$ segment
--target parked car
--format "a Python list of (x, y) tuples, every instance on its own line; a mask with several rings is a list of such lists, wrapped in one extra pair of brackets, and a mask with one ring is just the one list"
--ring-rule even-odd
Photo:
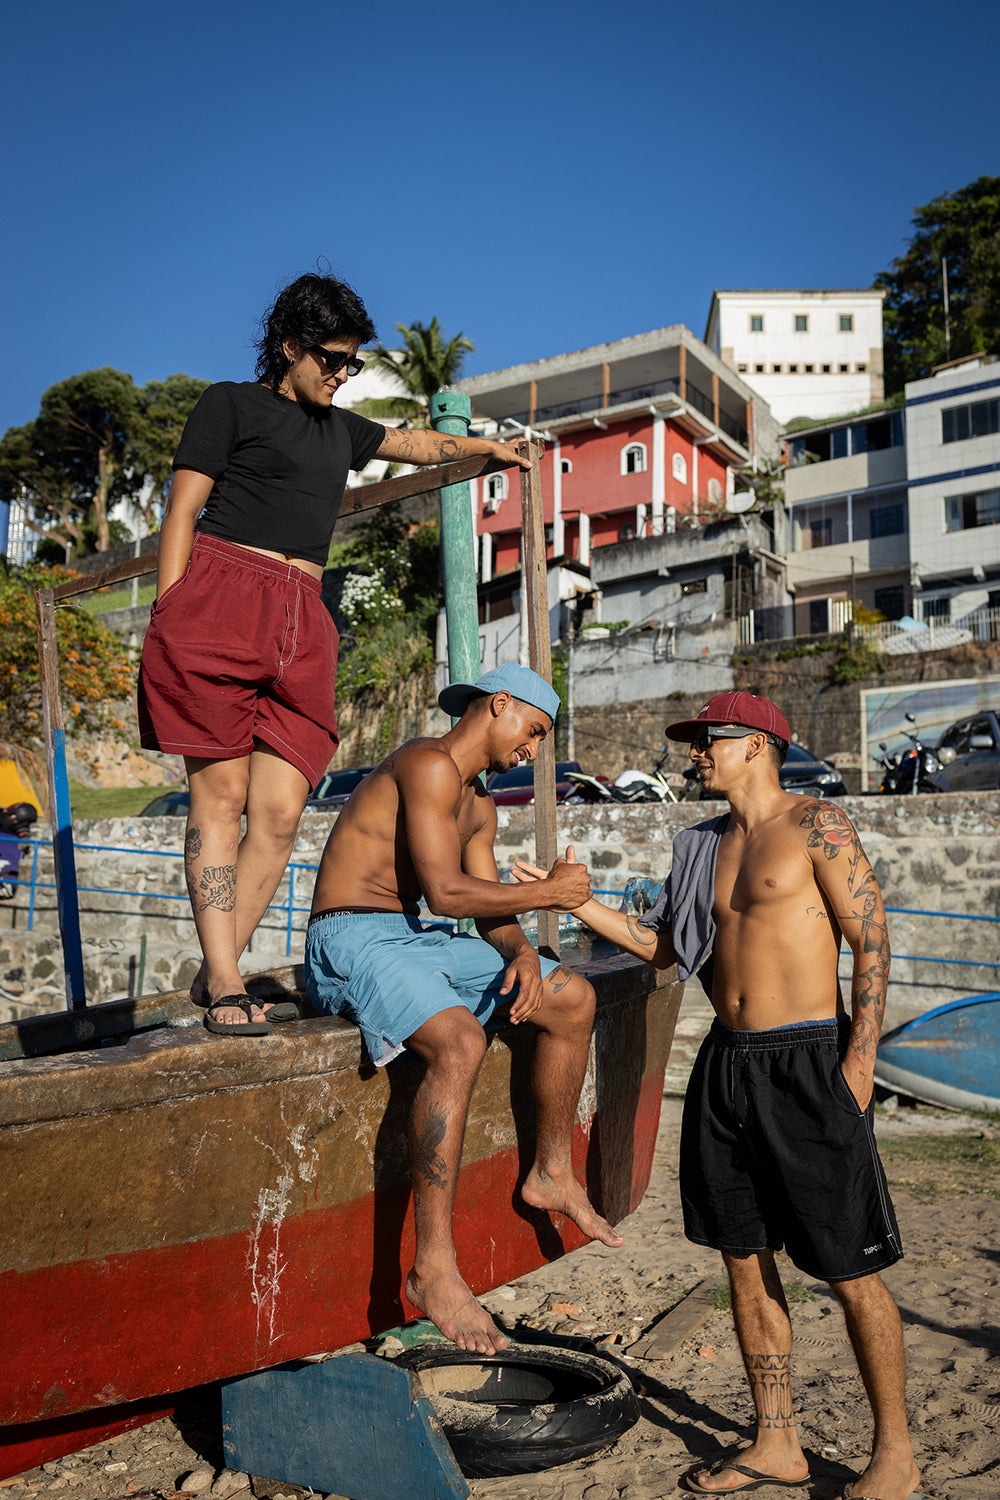
[(830, 762), (819, 758), (801, 744), (792, 742), (789, 746), (785, 761), (779, 772), (779, 778), (782, 790), (822, 797), (833, 797), (846, 795), (846, 786), (840, 774)]
[(988, 710), (971, 715), (951, 725), (940, 737), (935, 752), (941, 768), (928, 778), (936, 792), (993, 790), (1000, 787), (1000, 711)]
[(185, 817), (189, 811), (190, 799), (189, 793), (186, 789), (167, 792), (157, 797), (141, 810), (138, 815), (152, 817), (180, 815)]
[[(487, 788), (497, 805), (515, 805), (532, 803), (534, 795), (534, 764), (522, 764), (508, 771), (491, 773), (487, 780)], [(573, 789), (573, 783), (566, 779), (566, 772), (582, 772), (582, 767), (578, 761), (556, 762), (556, 790), (557, 802), (563, 802)]]
[[(800, 743), (793, 742), (789, 745), (786, 759), (779, 772), (779, 781), (783, 790), (799, 794), (828, 798), (846, 795), (846, 786), (840, 774), (830, 762), (821, 759)], [(693, 778), (697, 774), (691, 766), (683, 772), (686, 777)], [(712, 795), (702, 790), (701, 800), (712, 800)]]
[[(306, 810), (325, 810), (341, 806), (345, 803), (356, 786), (373, 770), (373, 765), (355, 768), (341, 769), (326, 772), (306, 801)], [(186, 816), (190, 805), (190, 798), (188, 790), (177, 790), (160, 795), (141, 810), (140, 816), (166, 816), (175, 815)]]
[(306, 810), (315, 810), (322, 811), (342, 806), (347, 801), (354, 790), (376, 767), (368, 765), (359, 767), (330, 770), (323, 775), (305, 804)]

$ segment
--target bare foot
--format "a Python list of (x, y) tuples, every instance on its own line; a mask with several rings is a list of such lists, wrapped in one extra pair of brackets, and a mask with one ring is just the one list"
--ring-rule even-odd
[(853, 1493), (856, 1497), (877, 1496), (882, 1500), (908, 1500), (920, 1486), (920, 1475), (911, 1453), (908, 1460), (879, 1459), (873, 1458), (869, 1465), (861, 1475), (853, 1481)]
[(521, 1196), (528, 1205), (548, 1211), (561, 1213), (573, 1220), (588, 1238), (596, 1240), (612, 1248), (622, 1247), (625, 1238), (594, 1210), (583, 1187), (571, 1172), (559, 1178), (543, 1171), (536, 1165), (531, 1169), (521, 1189)]
[(413, 1270), (406, 1280), (405, 1293), (409, 1301), (429, 1318), (443, 1335), (465, 1351), (486, 1354), (498, 1352), (507, 1347), (508, 1340), (487, 1312), (476, 1300), (456, 1269), (447, 1274), (421, 1281)]
[(691, 1472), (687, 1481), (692, 1490), (706, 1494), (721, 1493), (739, 1493), (741, 1489), (756, 1490), (761, 1482), (738, 1470), (735, 1465), (784, 1482), (794, 1484), (808, 1479), (808, 1464), (796, 1440), (794, 1448), (783, 1445), (777, 1452), (774, 1447), (756, 1442), (746, 1449), (727, 1454), (727, 1460), (719, 1460), (716, 1464), (699, 1467)]

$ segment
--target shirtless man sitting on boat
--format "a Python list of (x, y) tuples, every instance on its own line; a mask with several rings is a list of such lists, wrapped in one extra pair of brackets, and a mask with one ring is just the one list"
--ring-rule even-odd
[[(317, 1011), (343, 1014), (360, 1025), (373, 1063), (385, 1064), (405, 1046), (422, 1056), (427, 1068), (414, 1099), (408, 1132), (416, 1234), (415, 1261), (406, 1281), (406, 1297), (462, 1349), (486, 1354), (503, 1349), (508, 1341), (458, 1273), (452, 1229), (452, 1215), (469, 1101), (486, 1048), (485, 1026), (494, 1015), (538, 1028), (531, 1075), (536, 1107), (536, 1156), (520, 1195), (532, 1207), (567, 1215), (590, 1237), (617, 1248), (624, 1240), (593, 1208), (571, 1165), (571, 1139), (588, 1053), (596, 997), (586, 979), (539, 955), (523, 935), (516, 915), (540, 908), (567, 912), (590, 898), (586, 867), (560, 860), (531, 887), (500, 884), (493, 846), (497, 825), (496, 808), (480, 776), (532, 761), (555, 719), (559, 697), (545, 681), (527, 668), (510, 664), (486, 673), (476, 684), (450, 684), (438, 698), (443, 710), (461, 719), (446, 735), (409, 741), (389, 756), (352, 794), (326, 843), (315, 888), (305, 954), (307, 994)], [(416, 917), (421, 896), (434, 915), (475, 918), (479, 937), (424, 929)]]
[[(809, 1468), (797, 1435), (789, 1378), (791, 1325), (774, 1254), (782, 1245), (799, 1270), (828, 1282), (840, 1302), (875, 1420), (872, 1458), (844, 1497), (908, 1500), (920, 1484), (906, 1418), (904, 1349), (899, 1311), (879, 1272), (902, 1258), (899, 1235), (873, 1133), (874, 1067), (891, 961), (885, 915), (877, 880), (851, 823), (836, 804), (782, 791), (778, 775), (791, 736), (787, 722), (775, 703), (745, 691), (711, 698), (695, 718), (667, 726), (666, 736), (686, 744), (702, 788), (729, 802), (728, 811), (674, 837), (671, 873), (655, 905), (644, 915), (612, 910), (591, 898), (574, 913), (595, 931), (660, 968), (677, 962), (681, 979), (699, 973), (717, 1016), (699, 1052), (686, 1093), (680, 1151), (680, 1188), (687, 1238), (721, 1250), (729, 1277), (733, 1313), (757, 1418), (755, 1442), (690, 1471), (683, 1486), (693, 1493), (734, 1495), (766, 1485), (805, 1489)], [(838, 958), (842, 937), (853, 953), (850, 1016), (839, 991)], [(519, 876), (528, 882), (543, 872), (525, 864)]]

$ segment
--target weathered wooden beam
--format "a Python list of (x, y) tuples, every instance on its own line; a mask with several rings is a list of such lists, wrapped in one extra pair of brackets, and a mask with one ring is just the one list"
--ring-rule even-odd
[(628, 1349), (629, 1357), (644, 1359), (666, 1359), (713, 1311), (714, 1289), (701, 1281), (678, 1304), (652, 1323), (636, 1343)]
[(97, 572), (83, 575), (58, 586), (51, 591), (54, 599), (59, 600), (94, 591), (155, 572), (157, 567), (157, 552), (154, 550)]
[[(346, 491), (339, 514), (350, 515), (417, 494), (434, 492), (446, 486), (454, 485), (473, 478), (505, 470), (511, 467), (502, 460), (483, 454), (432, 468), (419, 469), (413, 473), (367, 485), (351, 488)], [(515, 448), (524, 440), (514, 442)]]
[[(431, 493), (476, 477), (502, 471), (511, 466), (486, 453), (452, 463), (418, 470), (414, 473), (346, 490), (340, 510), (340, 515), (352, 515), (422, 493)], [(62, 584), (52, 591), (57, 600), (100, 589), (154, 572), (157, 565), (157, 553), (152, 552)]]
[[(526, 592), (530, 667), (547, 681), (551, 682), (551, 652), (546, 551), (540, 464), (542, 445), (538, 440), (531, 440), (531, 470), (521, 470), (522, 531), (522, 587)], [(556, 808), (555, 737), (553, 733), (544, 739), (534, 764), (535, 858), (539, 866), (549, 869), (558, 854)], [(557, 958), (559, 954), (558, 912), (539, 910), (538, 915), (538, 946)]]

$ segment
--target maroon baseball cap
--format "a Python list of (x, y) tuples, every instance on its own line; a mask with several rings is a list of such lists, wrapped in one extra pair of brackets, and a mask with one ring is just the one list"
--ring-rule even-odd
[(703, 724), (738, 724), (776, 736), (787, 743), (791, 741), (791, 732), (787, 721), (777, 705), (767, 698), (744, 691), (735, 691), (716, 695), (705, 704), (694, 719), (682, 721), (666, 726), (666, 738), (689, 743)]

